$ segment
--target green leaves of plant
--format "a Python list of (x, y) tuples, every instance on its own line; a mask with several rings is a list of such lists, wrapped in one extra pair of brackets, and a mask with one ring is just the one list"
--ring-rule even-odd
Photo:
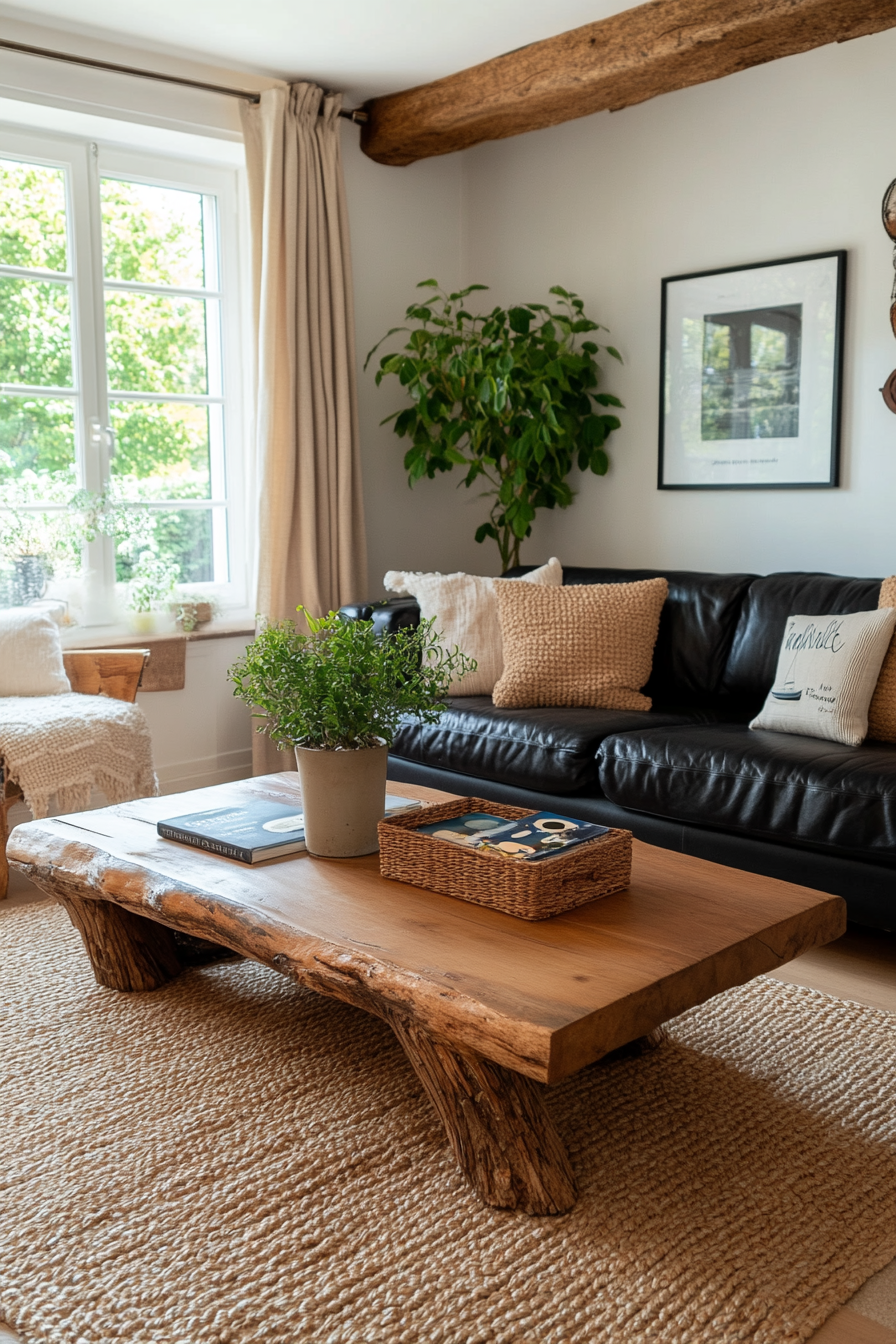
[(534, 319), (534, 313), (526, 307), (516, 307), (509, 310), (508, 317), (509, 324), (513, 332), (523, 335), (527, 335), (532, 322)]
[(446, 295), (432, 279), (418, 285), (435, 292), (406, 311), (413, 326), (392, 329), (408, 333), (403, 352), (384, 355), (376, 375), (377, 385), (387, 376), (397, 376), (413, 403), (389, 417), (398, 436), (410, 438), (413, 446), (404, 457), (409, 483), (460, 466), (465, 467), (464, 486), (484, 479), (491, 502), (489, 519), (476, 530), (476, 541), (497, 540), (504, 568), (518, 561), (520, 540), (529, 534), (539, 508), (569, 507), (574, 495), (566, 480), (574, 465), (602, 476), (610, 467), (605, 442), (621, 421), (599, 411), (623, 405), (614, 394), (598, 391), (601, 370), (596, 360), (602, 348), (619, 361), (619, 351), (578, 337), (603, 329), (585, 314), (582, 299), (558, 285), (549, 291), (559, 302), (555, 309), (535, 301), (473, 315), (463, 304), (471, 293), (487, 288), (476, 284)]
[(299, 745), (325, 749), (351, 749), (391, 743), (403, 717), (409, 715), (425, 722), (434, 722), (443, 710), (450, 683), (476, 668), (476, 663), (457, 649), (443, 649), (432, 620), (387, 636), (377, 636), (372, 621), (348, 621), (334, 612), (317, 619), (305, 612), (309, 633), (302, 633), (291, 620), (265, 627), (227, 674), (235, 686), (234, 695), (250, 705), (261, 722), (259, 729), (283, 747)]

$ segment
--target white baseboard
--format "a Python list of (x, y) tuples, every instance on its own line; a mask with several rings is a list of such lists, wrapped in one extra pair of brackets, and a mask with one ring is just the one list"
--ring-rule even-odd
[(252, 758), (251, 747), (195, 760), (156, 767), (160, 794), (167, 795), (229, 782), (250, 777), (252, 772)]

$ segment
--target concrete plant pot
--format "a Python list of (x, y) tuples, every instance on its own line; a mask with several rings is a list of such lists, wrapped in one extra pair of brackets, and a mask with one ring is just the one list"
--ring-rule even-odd
[(295, 752), (301, 785), (306, 845), (309, 852), (320, 857), (348, 858), (373, 853), (378, 850), (377, 824), (384, 817), (388, 747), (383, 745), (372, 748), (326, 750), (296, 747)]

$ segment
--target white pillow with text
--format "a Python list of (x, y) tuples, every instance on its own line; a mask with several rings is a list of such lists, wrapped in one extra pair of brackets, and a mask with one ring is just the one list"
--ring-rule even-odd
[(787, 618), (775, 679), (762, 710), (750, 724), (750, 729), (765, 729), (827, 739), (850, 746), (859, 746), (867, 735), (869, 706), (896, 621), (896, 609), (886, 608), (868, 612), (822, 616), (792, 615)]

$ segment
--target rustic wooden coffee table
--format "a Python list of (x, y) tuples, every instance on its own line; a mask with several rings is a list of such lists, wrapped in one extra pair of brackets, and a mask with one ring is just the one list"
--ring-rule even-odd
[[(441, 1118), (459, 1164), (486, 1204), (543, 1215), (567, 1211), (575, 1201), (575, 1185), (566, 1152), (545, 1110), (539, 1083), (554, 1083), (631, 1042), (652, 1043), (661, 1024), (683, 1011), (841, 935), (847, 923), (843, 899), (636, 843), (632, 885), (627, 891), (536, 924), (379, 877), (377, 857), (324, 861), (302, 853), (252, 868), (162, 839), (155, 832), (156, 819), (260, 796), (298, 802), (298, 776), (283, 774), (19, 826), (9, 840), (9, 860), (64, 904), (81, 934), (99, 984), (123, 991), (155, 990), (184, 969), (174, 930), (211, 941), (286, 974), (301, 986), (372, 1012), (389, 1023)], [(390, 783), (390, 792), (437, 802), (452, 795)]]

